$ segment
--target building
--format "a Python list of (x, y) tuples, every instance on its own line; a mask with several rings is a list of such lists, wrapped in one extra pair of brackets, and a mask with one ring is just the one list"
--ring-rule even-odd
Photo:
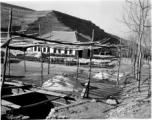
[[(87, 42), (91, 41), (91, 38), (90, 38), (79, 33), (75, 31), (53, 31), (49, 34), (46, 34), (41, 37), (46, 39), (46, 38), (51, 41), (52, 40), (63, 42), (68, 42), (72, 43), (81, 42)], [(77, 49), (79, 52), (79, 56), (80, 58), (84, 57), (82, 58), (86, 58), (88, 57), (90, 53), (88, 48), (86, 47), (76, 49), (76, 47), (71, 45), (66, 47), (66, 45), (58, 44), (56, 44), (52, 43), (51, 47), (42, 47), (42, 52), (45, 53), (50, 53), (48, 52), (56, 54), (72, 55), (76, 55), (76, 53)], [(37, 46), (33, 48), (33, 52), (41, 52), (41, 46)]]

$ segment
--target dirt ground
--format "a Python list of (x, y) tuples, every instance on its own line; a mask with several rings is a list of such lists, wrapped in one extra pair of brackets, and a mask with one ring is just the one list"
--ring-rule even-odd
[[(149, 81), (148, 80), (148, 66), (144, 65), (142, 69), (142, 76), (141, 89), (141, 93), (137, 92), (137, 81), (136, 81), (130, 77), (129, 77), (127, 82), (125, 85), (121, 83), (121, 96), (119, 96), (119, 98), (120, 104), (116, 105), (110, 105), (106, 103), (106, 101), (105, 96), (103, 100), (102, 96), (104, 96), (104, 92), (105, 90), (105, 94), (114, 94), (110, 91), (117, 91), (116, 89), (112, 89), (112, 83), (108, 83), (100, 82), (102, 91), (98, 91), (92, 90), (92, 92), (95, 92), (99, 94), (97, 95), (101, 95), (101, 98), (97, 99), (97, 101), (95, 102), (90, 102), (80, 105), (66, 109), (58, 111), (57, 113), (54, 113), (58, 116), (62, 116), (62, 115), (66, 116), (71, 119), (95, 119), (116, 118), (151, 118), (151, 98), (147, 98)], [(11, 64), (11, 77), (7, 76), (7, 80), (18, 80), (35, 84), (38, 86), (42, 86), (41, 75), (41, 63), (37, 62), (33, 62), (27, 61), (26, 64), (26, 69), (27, 71), (25, 73), (24, 66), (24, 62), (22, 61), (19, 63), (15, 63)], [(48, 75), (48, 64), (44, 62), (43, 71), (43, 82), (53, 77), (54, 75), (62, 73), (66, 73), (74, 75), (76, 74), (76, 66), (68, 66), (55, 64), (51, 64), (50, 67), (50, 72)], [(88, 77), (88, 73), (87, 72), (88, 68), (83, 66), (79, 68), (83, 69), (83, 73), (79, 74), (79, 79), (78, 79), (81, 83), (85, 83)], [(131, 72), (131, 65), (124, 64), (122, 65), (121, 66), (121, 72), (127, 72), (127, 73)], [(98, 72), (104, 69), (101, 68), (92, 68), (92, 72), (93, 70), (92, 76), (97, 72)], [(95, 82), (92, 80), (94, 83), (92, 84), (98, 84), (99, 81)], [(116, 66), (113, 70), (117, 70)], [(7, 69), (7, 73), (8, 75), (8, 71)], [(89, 99), (93, 99), (95, 98), (91, 98)], [(3, 63), (2, 66), (3, 68)]]

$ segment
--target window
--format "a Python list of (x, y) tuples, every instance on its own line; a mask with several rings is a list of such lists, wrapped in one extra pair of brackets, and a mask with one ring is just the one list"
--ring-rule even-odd
[(58, 53), (61, 53), (61, 49), (58, 49)]
[(39, 46), (38, 49), (39, 53), (41, 50)]
[(34, 51), (37, 51), (37, 47), (34, 47)]
[(72, 54), (72, 50), (69, 50), (69, 54)]
[(49, 46), (47, 52), (50, 52), (50, 49)]
[(46, 48), (44, 46), (43, 51), (44, 52), (46, 52)]
[(67, 54), (67, 49), (65, 49), (65, 54)]
[(56, 48), (54, 48), (54, 53), (56, 53)]

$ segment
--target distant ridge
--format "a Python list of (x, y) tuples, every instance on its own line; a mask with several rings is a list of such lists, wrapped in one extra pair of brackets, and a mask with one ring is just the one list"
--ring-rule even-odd
[(23, 7), (18, 6), (5, 3), (1, 3), (1, 30), (3, 31), (7, 31), (8, 25), (9, 8), (12, 7), (13, 9), (13, 19), (12, 28), (14, 31), (17, 30), (27, 30), (27, 33), (34, 33), (39, 31), (39, 27), (38, 29), (39, 24), (41, 24), (41, 34), (43, 35), (48, 34), (52, 31), (77, 31), (87, 37), (90, 38), (92, 37), (92, 32), (94, 29), (94, 41), (99, 41), (106, 38), (110, 38), (111, 39), (105, 42), (106, 43), (115, 44), (119, 44), (119, 39), (118, 38), (107, 33), (102, 29), (101, 29), (93, 23), (91, 21), (78, 18), (64, 13), (53, 10), (47, 11), (37, 11)]
[(35, 10), (23, 7), (22, 7), (15, 5), (10, 4), (2, 2), (0, 3), (2, 7), (6, 7), (10, 8), (21, 9), (31, 11), (35, 11)]

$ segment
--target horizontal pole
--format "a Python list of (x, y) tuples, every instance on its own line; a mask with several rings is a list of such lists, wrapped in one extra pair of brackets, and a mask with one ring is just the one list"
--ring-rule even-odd
[(35, 93), (35, 91), (28, 91), (28, 92), (16, 94), (10, 95), (5, 95), (1, 97), (3, 99), (12, 97), (24, 95), (28, 94)]
[[(83, 43), (81, 42), (73, 43), (69, 42), (65, 42), (61, 41), (51, 40), (51, 41), (46, 39), (40, 38), (35, 37), (23, 34), (15, 33), (15, 32), (11, 34), (16, 35), (18, 35), (22, 37), (25, 37), (33, 39), (38, 41), (42, 41), (47, 42), (61, 44), (70, 45), (83, 46), (90, 46), (91, 45), (101, 47), (117, 47), (120, 45), (103, 45), (105, 44), (102, 45), (96, 42), (86, 42), (88, 43), (84, 42)], [(121, 47), (125, 47), (127, 45), (121, 45)]]
[[(9, 31), (12, 32), (24, 32), (28, 30), (21, 30), (19, 31)], [(3, 32), (0, 32), (1, 33), (9, 33), (7, 32), (1, 31)]]
[[(25, 34), (29, 36), (37, 35), (39, 33), (35, 33), (31, 34)], [(14, 39), (17, 38), (21, 38), (21, 36), (14, 36), (10, 38)]]
[[(58, 44), (67, 44), (67, 45), (80, 45), (79, 43), (78, 44), (74, 44), (75, 43), (61, 42), (61, 41), (55, 41), (55, 40), (51, 40), (51, 41), (50, 40), (44, 39), (43, 38), (36, 38), (36, 37), (29, 36), (24, 34), (18, 34), (18, 33), (15, 33), (16, 32), (12, 33), (13, 35), (18, 35), (22, 37), (27, 37), (28, 38), (34, 39), (39, 41), (45, 41), (45, 42), (53, 42), (53, 43), (58, 43)], [(87, 43), (84, 43), (87, 44), (87, 45), (90, 44), (89, 42), (88, 44)], [(81, 43), (82, 46), (83, 44)], [(91, 43), (92, 44), (92, 43)]]
[(56, 97), (58, 98), (54, 98), (52, 99), (46, 100), (36, 103), (24, 106), (23, 106), (19, 109), (23, 109), (32, 107), (37, 106), (41, 104), (43, 104), (47, 102), (59, 99), (61, 97)]
[(22, 88), (29, 88), (33, 86), (31, 85), (27, 85), (23, 86), (13, 86), (7, 87), (3, 87), (3, 89), (9, 89)]

